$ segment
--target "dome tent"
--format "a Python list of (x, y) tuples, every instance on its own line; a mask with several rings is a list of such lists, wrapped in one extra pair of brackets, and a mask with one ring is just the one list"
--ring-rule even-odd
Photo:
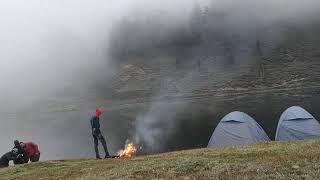
[(316, 138), (320, 138), (320, 125), (318, 121), (309, 113), (304, 109), (300, 107), (296, 106), (293, 106), (284, 111), (279, 120), (277, 129), (276, 134), (275, 140), (281, 141), (292, 140), (300, 140)]
[(251, 117), (245, 113), (236, 111), (228, 114), (222, 119), (214, 131), (212, 135), (208, 144), (208, 147), (218, 147), (231, 146), (249, 144), (253, 144), (258, 142), (267, 141), (271, 141), (267, 135), (258, 123)]

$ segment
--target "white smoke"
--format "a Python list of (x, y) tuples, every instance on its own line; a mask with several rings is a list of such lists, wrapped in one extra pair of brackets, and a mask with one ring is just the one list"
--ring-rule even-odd
[[(216, 0), (200, 4), (201, 13), (214, 13), (225, 17), (223, 22), (213, 21), (208, 25), (211, 30), (220, 28), (225, 30), (223, 36), (226, 42), (230, 36), (234, 36), (238, 38), (233, 54), (235, 59), (228, 68), (220, 66), (219, 62), (212, 67), (207, 67), (214, 71), (223, 71), (227, 72), (231, 71), (234, 76), (240, 76), (241, 72), (240, 68), (233, 68), (241, 65), (248, 66), (251, 62), (250, 61), (252, 54), (256, 47), (258, 41), (269, 42), (274, 42), (268, 48), (276, 47), (282, 40), (285, 35), (281, 30), (280, 24), (285, 25), (285, 23), (301, 26), (314, 20), (319, 20), (319, 12), (320, 2), (315, 0), (305, 1), (297, 1), (299, 0), (288, 1), (284, 0), (280, 1), (273, 0), (267, 1), (260, 1), (248, 0), (235, 2), (231, 0), (224, 1)], [(181, 131), (179, 124), (184, 123), (177, 120), (179, 113), (186, 111), (190, 108), (190, 103), (184, 102), (175, 104), (171, 102), (166, 102), (163, 97), (170, 96), (170, 92), (164, 92), (160, 96), (157, 92), (154, 99), (163, 99), (149, 104), (151, 106), (142, 111), (136, 118), (134, 128), (133, 139), (138, 143), (143, 143), (149, 152), (158, 152), (165, 151), (167, 144), (173, 136), (174, 132)], [(183, 91), (195, 91), (205, 86), (197, 81), (197, 73), (192, 74), (191, 72), (196, 71), (196, 64), (193, 69), (187, 69), (186, 74), (190, 74), (181, 77), (180, 81), (184, 79), (192, 79), (190, 85), (194, 84), (194, 87), (186, 87)], [(216, 76), (215, 79), (226, 82), (231, 81), (233, 76), (223, 77)], [(219, 51), (213, 46), (209, 46), (215, 43), (210, 41), (207, 48), (212, 52)], [(263, 34), (257, 33), (262, 29), (270, 29), (270, 32)], [(160, 78), (168, 79), (175, 78), (176, 73), (173, 77), (169, 75)], [(216, 62), (220, 60), (222, 64), (227, 59), (222, 57), (222, 59), (216, 58)], [(195, 58), (201, 58), (201, 52), (197, 52)], [(141, 38), (139, 42), (144, 41), (148, 41), (148, 39)], [(150, 34), (146, 26), (146, 32), (141, 34)], [(167, 38), (170, 38), (170, 32), (167, 32)], [(264, 53), (271, 49), (263, 49)], [(172, 24), (172, 26), (177, 26), (177, 24)], [(199, 48), (204, 50), (204, 46)], [(195, 47), (193, 50), (198, 51)], [(212, 57), (203, 57), (206, 58), (214, 58)], [(205, 6), (209, 6), (208, 10)]]
[[(93, 88), (96, 83), (106, 83), (115, 70), (110, 62), (108, 51), (109, 33), (118, 20), (134, 18), (143, 15), (147, 17), (150, 13), (159, 12), (167, 14), (175, 20), (187, 20), (194, 5), (198, 1), (204, 8), (207, 4), (218, 10), (236, 14), (244, 14), (241, 19), (245, 19), (246, 15), (254, 16), (258, 21), (290, 20), (299, 23), (306, 19), (319, 18), (315, 15), (318, 11), (319, 1), (315, 0), (300, 1), (296, 0), (269, 1), (259, 2), (249, 0), (236, 2), (232, 1), (212, 0), (193, 1), (177, 0), (153, 1), (145, 0), (29, 0), (1, 0), (0, 5), (0, 101), (0, 123), (0, 150), (2, 154), (10, 149), (14, 139), (34, 141), (39, 144), (43, 155), (43, 159), (52, 159), (85, 157), (93, 155), (92, 140), (88, 120), (97, 104), (98, 90)], [(185, 109), (186, 104), (175, 104), (163, 102), (152, 103), (138, 117), (135, 125), (136, 129), (135, 136), (138, 140), (147, 142), (150, 146), (159, 145), (156, 150), (162, 149), (177, 126), (175, 116)], [(242, 20), (236, 23), (241, 24)]]

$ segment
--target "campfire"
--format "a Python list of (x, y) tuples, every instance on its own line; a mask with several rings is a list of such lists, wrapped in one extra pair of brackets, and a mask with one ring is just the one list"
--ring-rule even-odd
[(137, 152), (137, 150), (136, 146), (132, 143), (128, 143), (126, 144), (124, 149), (119, 151), (118, 154), (119, 157), (132, 157), (133, 154)]

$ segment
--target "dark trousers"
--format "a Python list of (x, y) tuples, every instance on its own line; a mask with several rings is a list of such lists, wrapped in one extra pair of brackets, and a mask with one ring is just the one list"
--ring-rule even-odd
[(26, 159), (22, 157), (20, 157), (15, 160), (14, 161), (14, 165), (28, 163), (29, 158), (28, 160), (28, 158)]
[(0, 160), (0, 168), (4, 168), (9, 166), (9, 161), (5, 159), (1, 159), (4, 158), (3, 156)]
[(100, 141), (104, 149), (106, 158), (108, 155), (109, 157), (109, 155), (106, 142), (105, 139), (101, 133), (102, 132), (98, 129), (92, 132), (92, 133), (94, 140), (94, 147), (97, 159), (99, 156), (100, 158), (98, 146), (98, 141)]
[(30, 161), (33, 162), (38, 162), (40, 158), (40, 153), (35, 155), (31, 157), (30, 156)]

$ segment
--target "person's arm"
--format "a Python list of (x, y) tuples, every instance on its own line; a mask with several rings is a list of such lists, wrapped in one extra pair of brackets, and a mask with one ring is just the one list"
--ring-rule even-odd
[(90, 120), (91, 128), (94, 129), (94, 118), (91, 118)]
[(97, 118), (96, 123), (96, 128), (99, 129), (100, 129), (100, 118)]
[(91, 127), (94, 132), (97, 128), (97, 118), (96, 117), (92, 117), (91, 122)]

